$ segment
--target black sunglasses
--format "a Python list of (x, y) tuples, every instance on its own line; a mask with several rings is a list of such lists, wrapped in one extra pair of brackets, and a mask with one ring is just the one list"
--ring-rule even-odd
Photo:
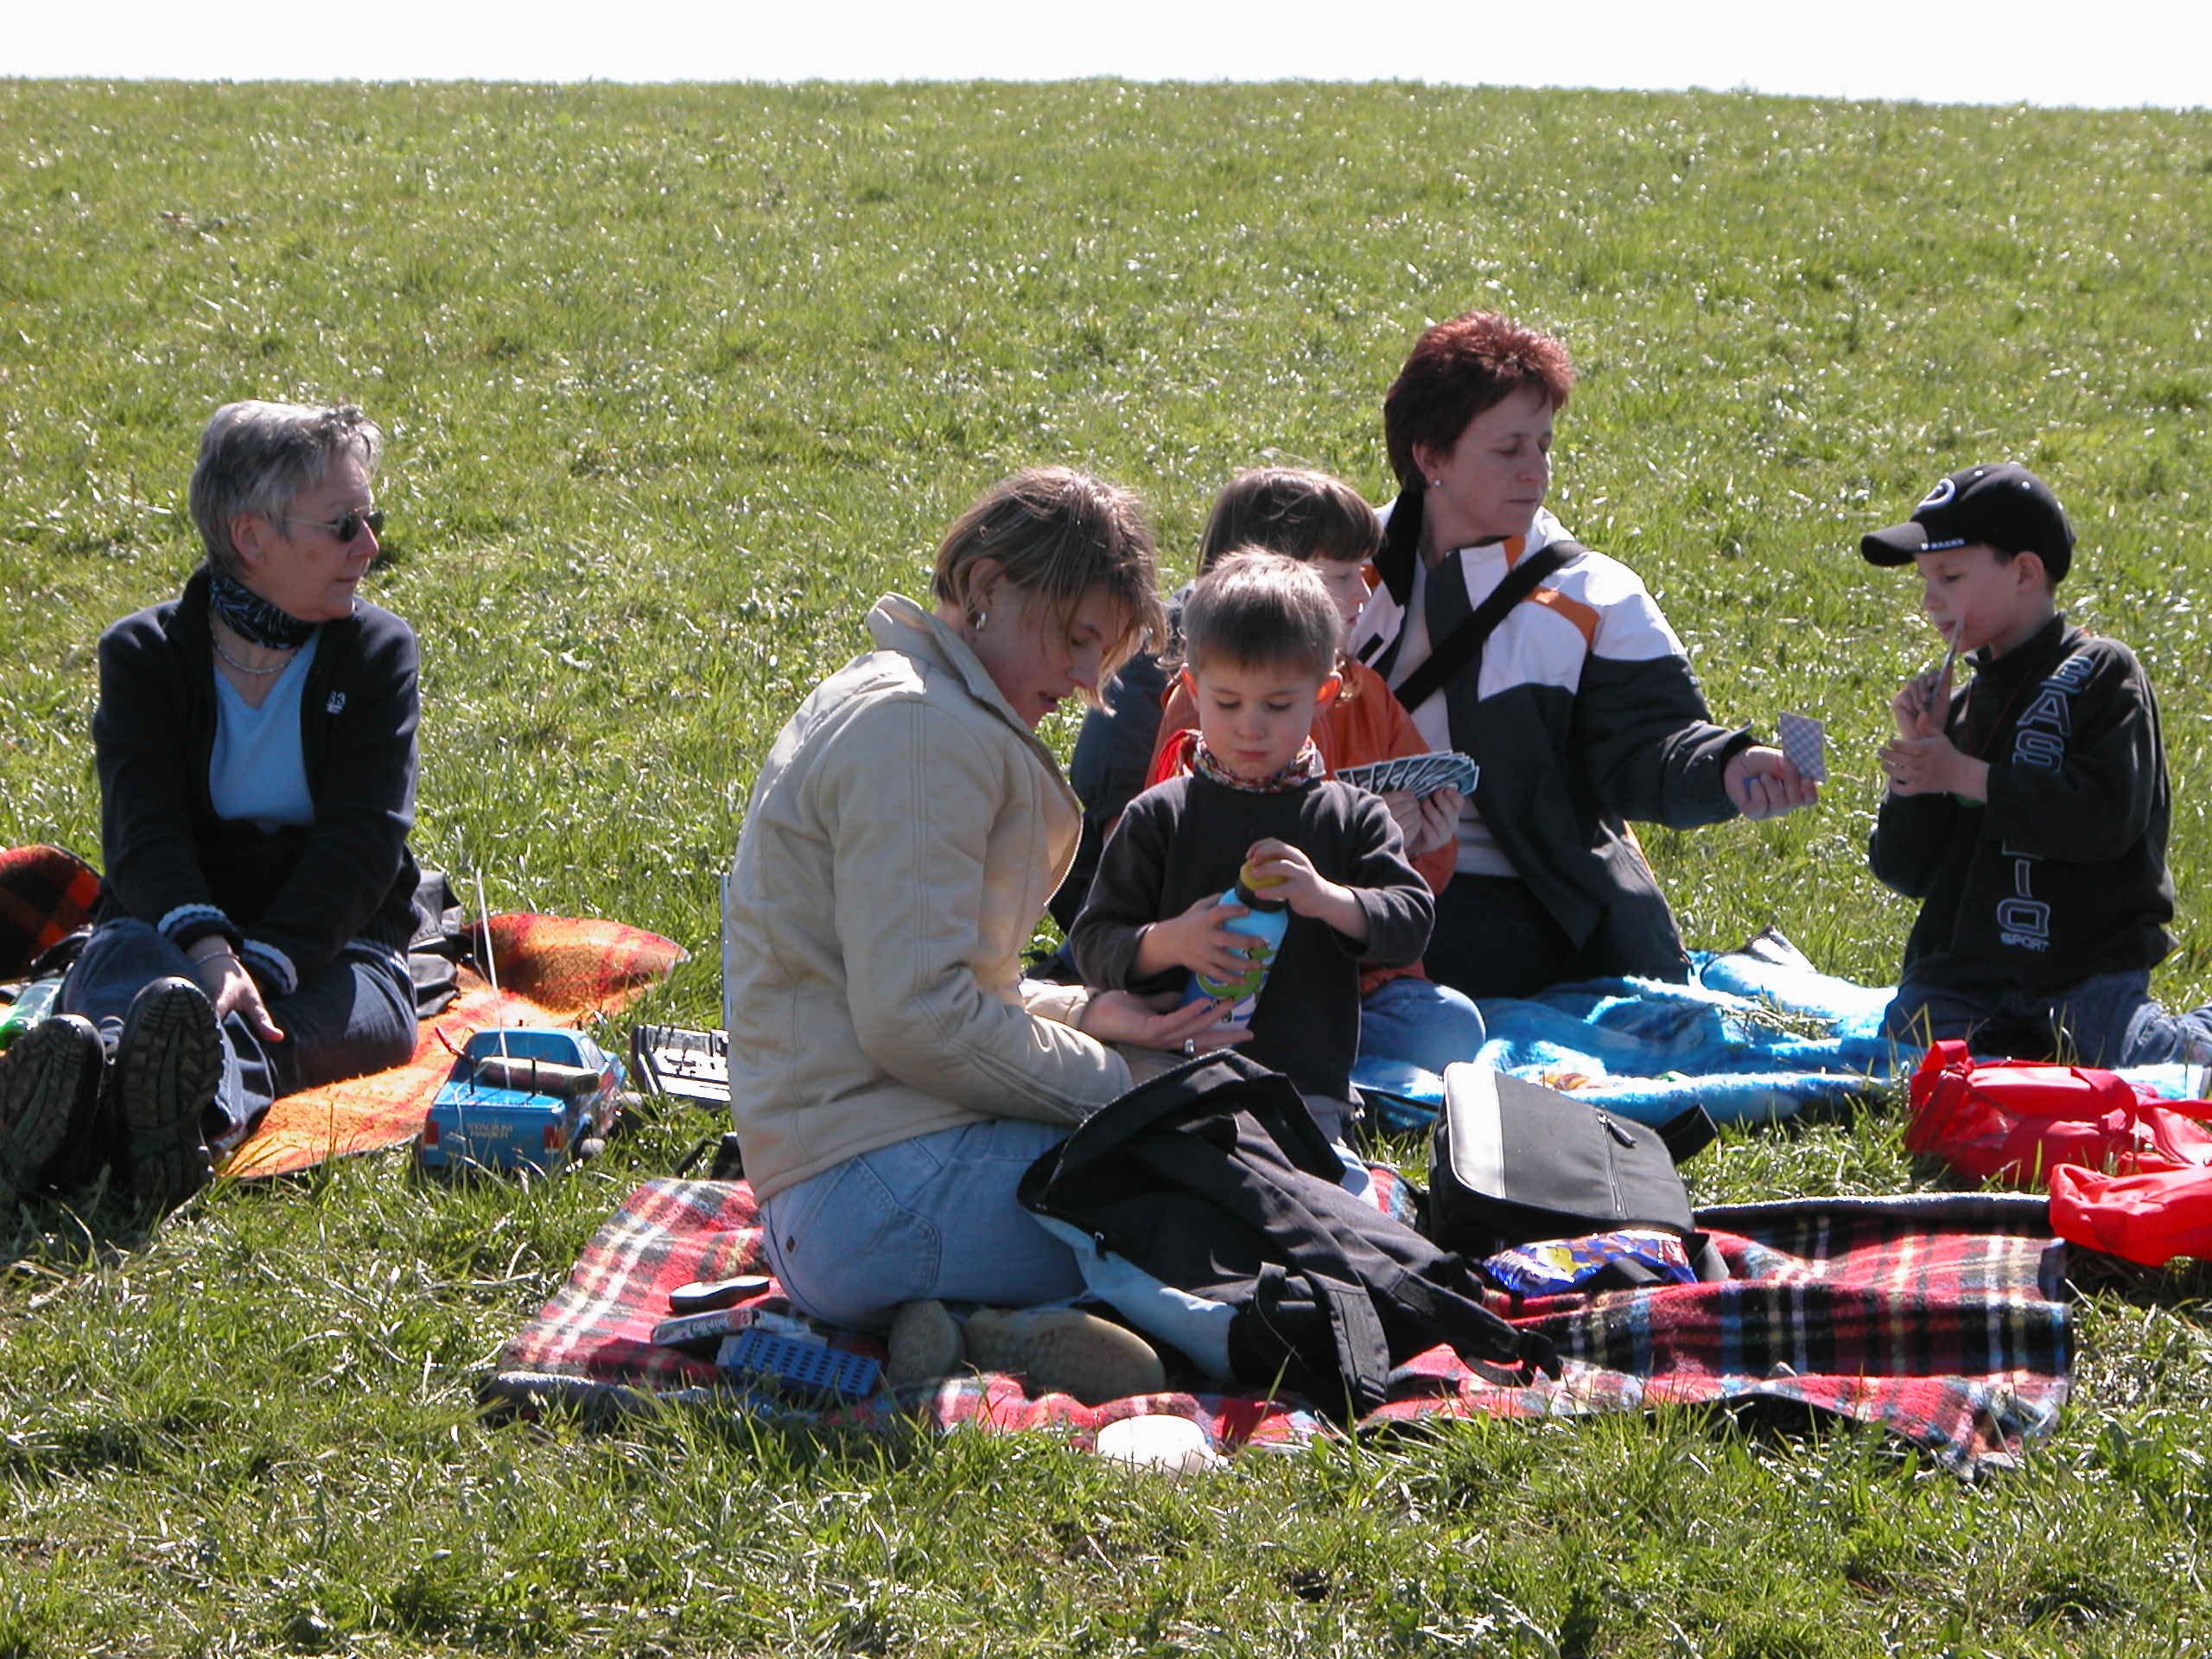
[(385, 514), (379, 507), (365, 510), (350, 510), (334, 521), (315, 521), (286, 515), (283, 521), (289, 524), (303, 524), (328, 531), (340, 544), (349, 543), (355, 540), (364, 524), (371, 532), (380, 536), (385, 522)]

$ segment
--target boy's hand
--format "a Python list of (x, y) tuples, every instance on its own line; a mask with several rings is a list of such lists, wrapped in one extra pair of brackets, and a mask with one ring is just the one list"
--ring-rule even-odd
[(1725, 766), (1724, 784), (1729, 800), (1746, 819), (1759, 820), (1779, 816), (1818, 801), (1818, 785), (1802, 776), (1779, 750), (1765, 746), (1755, 746), (1738, 752)]
[(1882, 748), (1878, 759), (1892, 793), (1901, 796), (1948, 792), (1977, 804), (1986, 800), (1988, 766), (1959, 750), (1947, 735), (1939, 733), (1933, 735), (1900, 737)]
[(1392, 791), (1381, 793), (1379, 797), (1392, 816), (1410, 854), (1415, 838), (1421, 828), (1421, 803), (1420, 798), (1406, 791)]
[(1400, 829), (1408, 857), (1417, 857), (1440, 848), (1454, 838), (1464, 798), (1459, 791), (1445, 787), (1421, 798), (1406, 791), (1389, 791), (1380, 796)]
[(1247, 850), (1246, 860), (1254, 874), (1281, 879), (1266, 889), (1269, 897), (1283, 899), (1294, 914), (1321, 921), (1357, 943), (1365, 943), (1368, 932), (1366, 916), (1351, 890), (1320, 875), (1302, 850), (1280, 839), (1268, 838), (1254, 842)]
[(1240, 979), (1250, 968), (1249, 949), (1256, 943), (1250, 936), (1230, 930), (1223, 924), (1248, 913), (1245, 907), (1210, 895), (1195, 902), (1179, 916), (1146, 926), (1141, 937), (1134, 966), (1137, 977), (1149, 977), (1173, 966), (1204, 974), (1218, 984)]
[(1909, 740), (1942, 735), (1944, 729), (1950, 702), (1953, 676), (1946, 671), (1938, 680), (1931, 681), (1926, 674), (1916, 675), (1904, 682), (1892, 700), (1890, 709), (1900, 738)]

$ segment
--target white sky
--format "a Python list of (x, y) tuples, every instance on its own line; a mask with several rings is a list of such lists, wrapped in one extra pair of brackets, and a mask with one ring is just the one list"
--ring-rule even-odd
[(2003, 3), (2005, 0), (1843, 0), (1809, 5), (1800, 0), (1551, 0), (1550, 3), (1208, 3), (1208, 0), (543, 0), (529, 7), (464, 0), (283, 0), (0, 1), (0, 77), (703, 80), (1051, 79), (1106, 75), (1150, 79), (1402, 79), (1465, 84), (1753, 90), (1785, 94), (1970, 103), (2191, 107), (2212, 105), (2212, 8), (2197, 0)]

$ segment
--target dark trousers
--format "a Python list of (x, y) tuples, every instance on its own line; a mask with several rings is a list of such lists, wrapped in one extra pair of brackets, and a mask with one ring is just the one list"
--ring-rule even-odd
[[(204, 1134), (212, 1150), (225, 1152), (244, 1140), (276, 1097), (398, 1065), (412, 1055), (416, 1038), (416, 995), (403, 964), (349, 954), (341, 956), (306, 978), (297, 990), (270, 1003), (270, 1013), (286, 1039), (270, 1043), (256, 1035), (236, 1013), (220, 1023), (226, 1064)], [(59, 1011), (80, 1014), (109, 1031), (118, 1030), (134, 997), (148, 982), (168, 975), (194, 978), (186, 953), (144, 921), (123, 918), (95, 928), (63, 983)]]
[(1459, 874), (1437, 897), (1434, 926), (1422, 959), (1428, 977), (1473, 998), (1525, 997), (1555, 984), (1603, 976), (1608, 969), (1592, 962), (1529, 891), (1526, 883), (1516, 878)]
[(2182, 1061), (2200, 1065), (2212, 1060), (2212, 1005), (2183, 1014), (2170, 1013), (2150, 998), (2146, 969), (2094, 975), (2069, 987), (2040, 993), (2017, 987), (1955, 988), (1906, 980), (1885, 1012), (1885, 1032), (1896, 1043), (1915, 1048), (1939, 1040), (1965, 1039), (1975, 1054), (2110, 1068)]

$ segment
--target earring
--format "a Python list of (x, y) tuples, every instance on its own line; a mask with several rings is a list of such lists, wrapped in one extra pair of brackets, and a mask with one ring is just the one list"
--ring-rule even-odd
[(977, 611), (970, 613), (969, 622), (972, 632), (980, 633), (987, 627), (988, 617), (988, 611)]
[(1429, 487), (1433, 488), (1440, 487), (1443, 480), (1440, 476), (1433, 477), (1428, 480)]

